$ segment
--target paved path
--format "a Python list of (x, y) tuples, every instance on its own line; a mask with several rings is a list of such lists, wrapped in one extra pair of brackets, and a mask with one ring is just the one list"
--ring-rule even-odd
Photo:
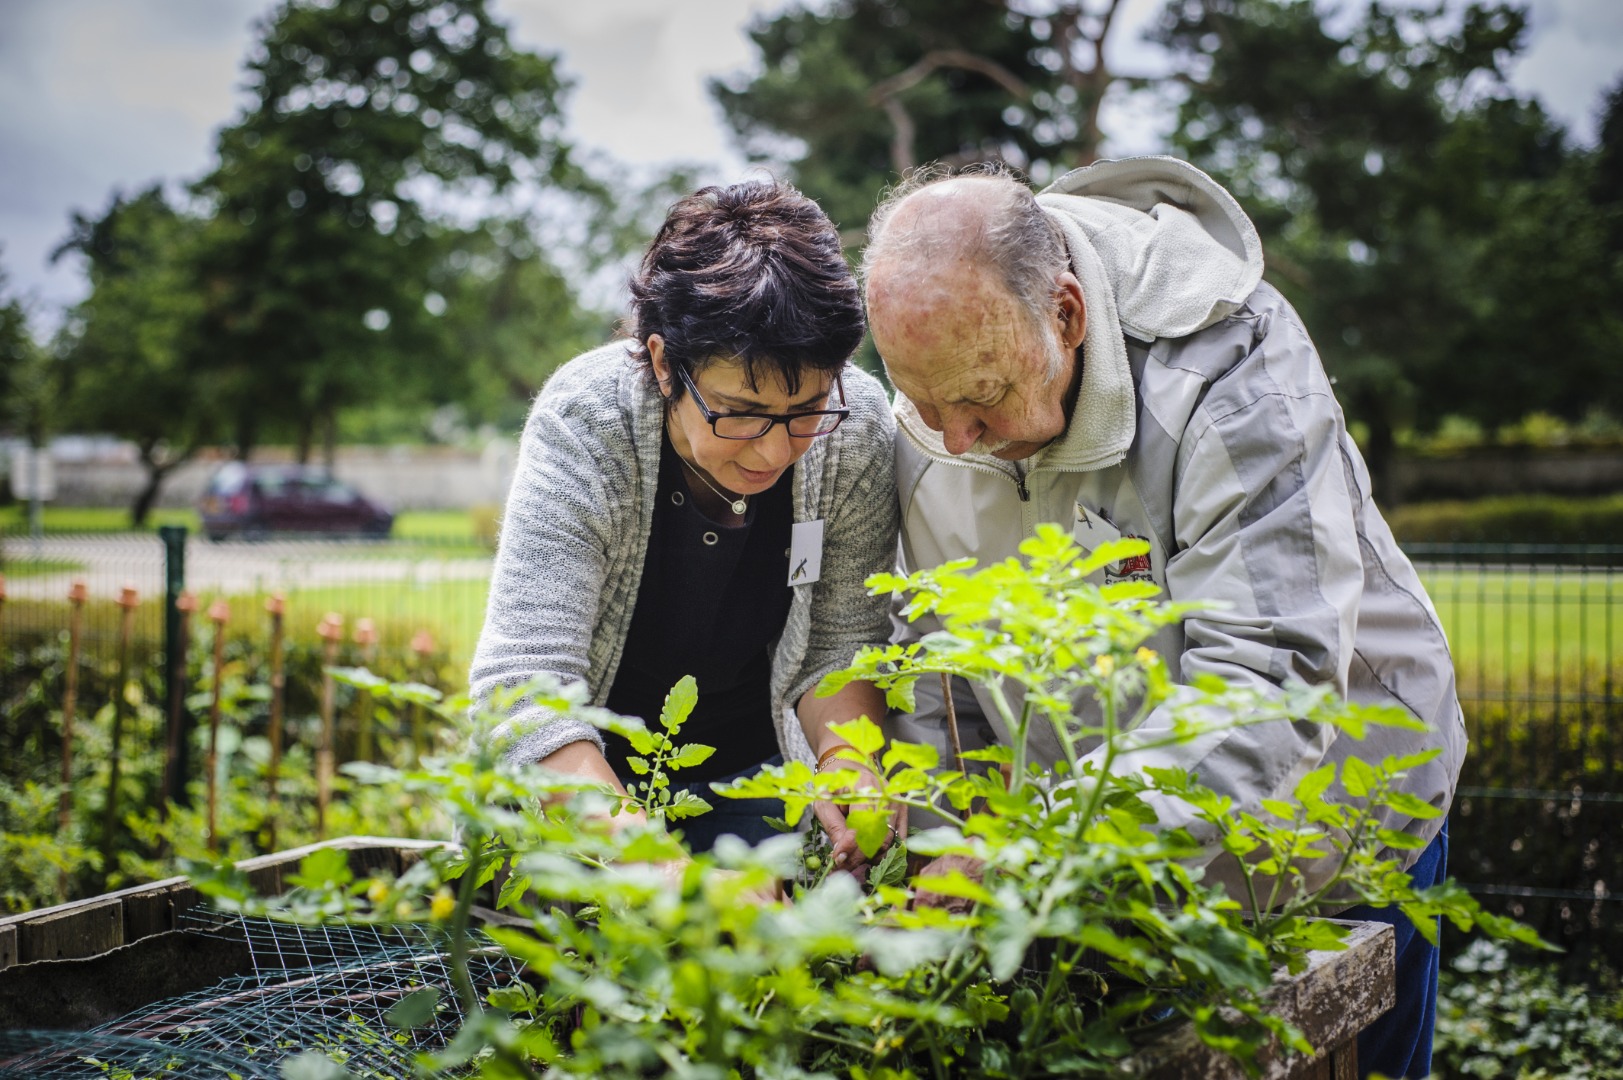
[[(226, 541), (217, 543), (193, 536), (186, 546), (185, 586), (196, 592), (236, 594), (276, 588), (305, 588), (345, 584), (397, 582), (414, 584), (433, 581), (486, 579), (491, 571), (491, 559), (439, 553), (432, 546), (396, 542), (317, 540)], [(163, 545), (154, 535), (116, 534), (104, 536), (45, 536), (37, 546), (30, 538), (6, 538), (2, 544), (6, 566), (41, 560), (77, 563), (82, 569), (23, 576), (7, 575), (6, 592), (15, 599), (64, 599), (73, 580), (84, 580), (92, 597), (115, 598), (126, 583), (148, 596), (162, 591), (165, 577)]]

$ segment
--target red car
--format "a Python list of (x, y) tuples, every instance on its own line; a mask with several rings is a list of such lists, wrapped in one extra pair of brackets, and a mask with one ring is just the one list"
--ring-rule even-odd
[(387, 537), (392, 527), (394, 514), (319, 468), (290, 465), (264, 465), (229, 462), (213, 475), (199, 504), (204, 533), (215, 542), (233, 536), (252, 538), (272, 533), (333, 534)]

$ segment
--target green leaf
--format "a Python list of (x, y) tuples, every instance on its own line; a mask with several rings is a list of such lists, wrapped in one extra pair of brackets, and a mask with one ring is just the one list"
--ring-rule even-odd
[(1384, 799), (1385, 804), (1394, 810), (1415, 819), (1426, 820), (1441, 816), (1444, 812), (1424, 800), (1407, 792), (1395, 791), (1388, 793)]
[(1396, 850), (1421, 850), (1428, 846), (1429, 841), (1403, 831), (1383, 828), (1377, 830), (1376, 837), (1379, 842), (1389, 848)]
[(620, 732), (626, 737), (637, 754), (644, 755), (652, 754), (657, 747), (652, 733), (647, 730), (646, 726), (639, 724), (630, 726)]
[(646, 775), (650, 773), (651, 769), (650, 763), (644, 758), (639, 756), (628, 755), (626, 760), (629, 767), (636, 775)]
[(667, 818), (678, 819), (694, 817), (710, 811), (713, 805), (701, 797), (687, 790), (681, 790), (676, 792), (669, 803), (664, 808), (663, 812)]
[(691, 714), (697, 702), (696, 680), (691, 675), (681, 678), (666, 696), (660, 715), (660, 725), (672, 735), (676, 734)]
[(515, 872), (508, 875), (502, 886), (497, 901), (497, 909), (503, 909), (520, 900), (531, 889), (532, 879), (527, 875)]
[(916, 711), (916, 678), (898, 678), (885, 685), (885, 699), (887, 708), (894, 711), (911, 713)]
[(862, 756), (873, 757), (884, 746), (885, 738), (881, 729), (865, 716), (860, 716), (850, 721), (828, 725), (828, 730), (845, 741)]
[(694, 743), (684, 745), (675, 756), (667, 760), (666, 767), (673, 769), (687, 768), (699, 765), (710, 758), (715, 752), (715, 747)]
[(425, 987), (408, 994), (386, 1012), (385, 1019), (391, 1026), (401, 1030), (411, 1030), (425, 1025), (433, 1019), (440, 996), (440, 991), (432, 987)]
[(866, 857), (872, 858), (886, 841), (890, 834), (890, 812), (883, 808), (854, 807), (848, 813), (847, 822), (856, 834), (858, 846)]
[(1347, 758), (1342, 767), (1342, 782), (1348, 793), (1356, 797), (1366, 797), (1379, 781), (1376, 772), (1370, 765), (1358, 758)]
[(349, 1080), (353, 1075), (341, 1065), (325, 1055), (311, 1049), (283, 1062), (281, 1066), (281, 1072), (284, 1080)]
[(913, 884), (916, 891), (933, 893), (941, 896), (962, 898), (977, 903), (990, 903), (993, 898), (991, 893), (979, 882), (965, 874), (960, 869), (951, 869), (947, 875), (920, 876), (914, 879)]
[(881, 761), (882, 767), (888, 773), (899, 763), (915, 768), (927, 770), (935, 769), (940, 763), (939, 752), (932, 746), (902, 742), (893, 742), (886, 751)]
[(1306, 774), (1297, 784), (1294, 790), (1295, 799), (1304, 805), (1309, 805), (1321, 799), (1335, 779), (1335, 763), (1327, 763)]
[(905, 880), (907, 868), (907, 848), (900, 842), (891, 845), (879, 862), (869, 868), (868, 883), (871, 889), (877, 890), (897, 887)]
[(341, 888), (351, 883), (354, 878), (346, 851), (335, 848), (323, 848), (302, 857), (297, 873), (286, 876), (287, 883), (295, 886), (315, 890)]

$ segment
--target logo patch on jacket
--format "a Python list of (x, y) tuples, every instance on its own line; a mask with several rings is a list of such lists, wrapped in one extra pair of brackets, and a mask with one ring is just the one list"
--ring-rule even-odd
[[(1153, 582), (1153, 576), (1150, 552), (1121, 560), (1107, 566), (1105, 571), (1107, 583), (1123, 581)], [(1147, 542), (1147, 538), (1124, 532), (1120, 538), (1127, 540), (1138, 540)]]

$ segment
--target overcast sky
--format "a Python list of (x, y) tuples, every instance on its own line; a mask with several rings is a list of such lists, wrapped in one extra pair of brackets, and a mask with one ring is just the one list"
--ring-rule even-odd
[[(71, 258), (49, 267), (48, 254), (65, 237), (71, 213), (103, 210), (115, 188), (131, 193), (157, 180), (176, 182), (198, 177), (209, 166), (216, 129), (231, 120), (240, 103), (240, 64), (249, 45), (253, 19), (273, 7), (267, 0), (0, 0), (0, 267), (32, 306), (37, 327), (55, 326), (61, 308), (83, 295), (82, 272)], [(752, 15), (781, 8), (784, 0), (490, 0), (522, 45), (557, 53), (576, 86), (567, 105), (575, 140), (627, 163), (708, 162), (723, 179), (744, 169), (704, 89), (706, 78), (747, 68), (752, 56), (742, 30)], [(1532, 41), (1513, 77), (1586, 141), (1592, 140), (1599, 95), (1623, 73), (1623, 3), (1618, 0), (1532, 0)], [(1130, 0), (1114, 39), (1113, 67), (1129, 71), (1154, 58), (1135, 38), (1163, 0)], [(1113, 116), (1111, 152), (1128, 153), (1154, 148), (1145, 118)]]

